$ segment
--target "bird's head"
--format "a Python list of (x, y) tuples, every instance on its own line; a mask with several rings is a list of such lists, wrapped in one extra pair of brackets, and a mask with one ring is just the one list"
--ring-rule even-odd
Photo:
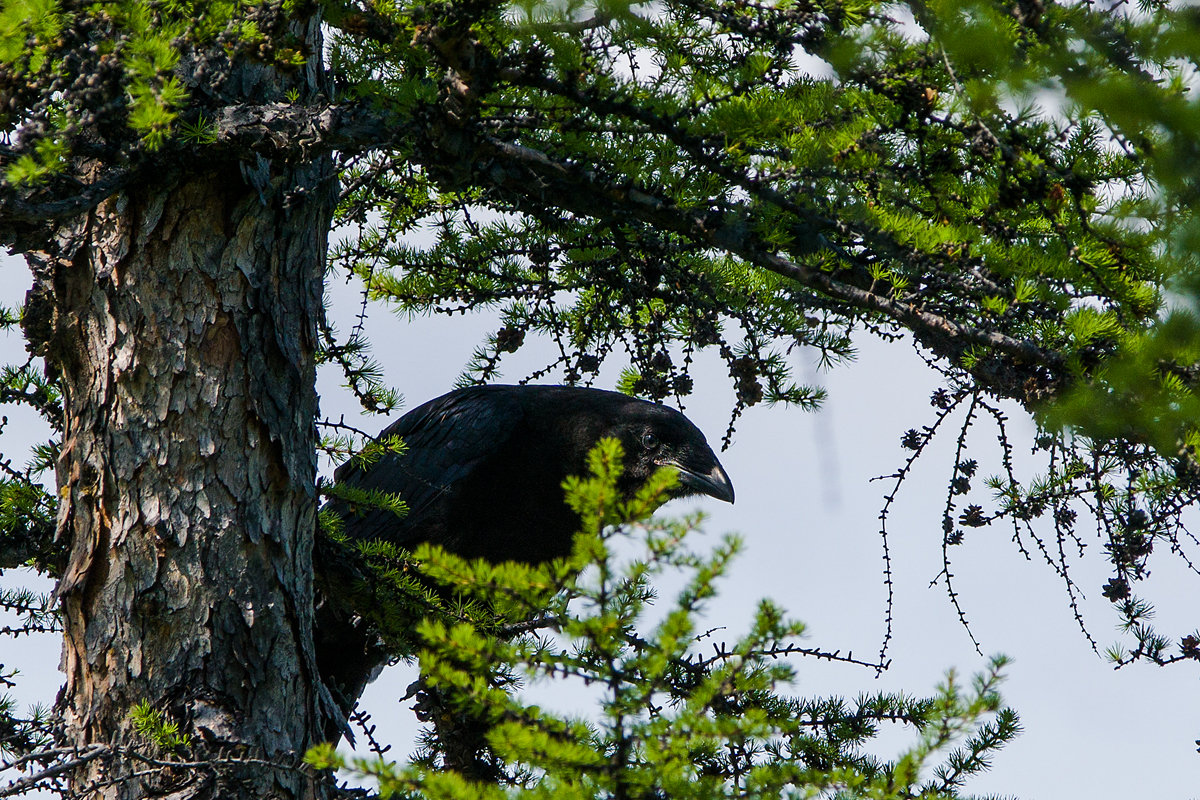
[(678, 471), (679, 483), (673, 494), (679, 496), (702, 494), (732, 503), (735, 495), (732, 483), (701, 431), (681, 413), (668, 407), (640, 401), (632, 401), (606, 435), (619, 439), (625, 452), (625, 474), (620, 488), (631, 491), (642, 485), (658, 468), (669, 467)]

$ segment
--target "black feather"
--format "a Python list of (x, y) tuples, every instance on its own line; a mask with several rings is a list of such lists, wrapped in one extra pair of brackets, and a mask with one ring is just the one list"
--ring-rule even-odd
[(349, 537), (360, 539), (380, 538), (410, 548), (424, 541), (437, 543), (463, 556), (534, 563), (569, 554), (579, 519), (564, 502), (562, 482), (569, 475), (585, 474), (587, 454), (602, 436), (620, 439), (626, 454), (626, 471), (618, 487), (629, 496), (660, 466), (673, 466), (681, 472), (677, 495), (704, 493), (732, 502), (733, 488), (700, 430), (677, 410), (612, 392), (561, 386), (493, 386), (458, 389), (419, 406), (385, 429), (379, 437), (399, 436), (408, 447), (404, 453), (389, 452), (367, 468), (350, 461), (335, 472), (336, 479), (351, 486), (397, 493), (410, 507), (405, 519), (379, 508), (355, 508), (340, 500), (329, 505), (343, 517)]

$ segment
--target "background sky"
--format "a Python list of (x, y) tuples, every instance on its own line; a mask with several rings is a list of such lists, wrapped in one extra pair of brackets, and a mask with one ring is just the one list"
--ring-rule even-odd
[[(984, 655), (977, 654), (941, 584), (929, 585), (941, 570), (941, 511), (953, 463), (955, 426), (929, 448), (891, 510), (889, 539), (895, 592), (891, 668), (878, 679), (870, 669), (800, 658), (796, 694), (814, 696), (884, 692), (929, 693), (951, 667), (965, 676), (983, 669), (990, 654), (1003, 653), (1013, 658), (1002, 694), (1020, 714), (1025, 733), (994, 759), (993, 771), (967, 785), (971, 791), (1032, 798), (1200, 798), (1200, 694), (1194, 662), (1163, 669), (1139, 664), (1116, 671), (1092, 650), (1076, 624), (1060, 579), (1044, 563), (1025, 560), (1005, 527), (974, 529), (954, 552), (953, 573), (961, 604)], [(857, 362), (820, 373), (799, 354), (793, 355), (798, 377), (829, 390), (824, 409), (814, 414), (784, 407), (755, 407), (742, 416), (731, 449), (719, 455), (737, 490), (735, 506), (708, 499), (672, 502), (663, 513), (702, 509), (710, 515), (695, 548), (730, 531), (744, 536), (745, 548), (710, 608), (709, 621), (733, 639), (746, 628), (759, 597), (771, 597), (809, 625), (806, 644), (874, 660), (884, 635), (885, 595), (879, 513), (892, 482), (870, 479), (895, 472), (908, 454), (899, 446), (902, 433), (935, 420), (927, 397), (940, 382), (907, 343), (884, 343), (863, 335)], [(367, 328), (389, 383), (405, 394), (407, 409), (451, 389), (474, 349), (497, 323), (485, 315), (407, 319), (374, 306)], [(0, 663), (23, 670), (16, 697), (24, 703), (51, 702), (62, 678), (56, 671), (59, 647), (53, 637), (14, 639), (0, 637)], [(417, 727), (408, 703), (396, 703), (416, 671), (403, 665), (388, 670), (368, 690), (364, 702), (398, 760), (410, 751)], [(1194, 628), (1200, 580), (1162, 553), (1146, 596), (1158, 606), (1157, 625), (1176, 635)], [(718, 448), (734, 396), (720, 364), (700, 359), (686, 413)], [(1101, 541), (1094, 537), (1072, 576), (1087, 595), (1080, 608), (1099, 648), (1117, 640), (1116, 618), (1099, 592), (1106, 578)], [(31, 444), (46, 436), (33, 417), (6, 409), (10, 421), (0, 437), (0, 452), (20, 463)], [(358, 406), (327, 367), (318, 379), (324, 416), (354, 421)], [(30, 281), (22, 260), (6, 256), (0, 262), (0, 304), (19, 305)], [(994, 429), (984, 420), (968, 439), (981, 477), (994, 473), (999, 462)], [(1026, 456), (1033, 426), (1017, 406), (1006, 406), (1022, 475), (1038, 469)], [(358, 290), (336, 279), (331, 290), (334, 319), (347, 331), (358, 308)], [(504, 363), (503, 381), (515, 382), (542, 363), (535, 341)], [(585, 709), (588, 697), (550, 689), (544, 705)], [(23, 344), (18, 336), (0, 337), (0, 362), (24, 361)], [(885, 754), (913, 738), (900, 729), (884, 736), (880, 750)], [(355, 423), (368, 430), (381, 430), (388, 421), (376, 416)], [(604, 370), (598, 386), (611, 389), (619, 364)]]

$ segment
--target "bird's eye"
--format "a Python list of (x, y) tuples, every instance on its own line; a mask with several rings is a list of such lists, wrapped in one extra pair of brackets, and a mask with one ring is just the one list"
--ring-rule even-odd
[(641, 438), (641, 443), (643, 447), (649, 450), (657, 448), (659, 444), (658, 438), (651, 432), (645, 432)]

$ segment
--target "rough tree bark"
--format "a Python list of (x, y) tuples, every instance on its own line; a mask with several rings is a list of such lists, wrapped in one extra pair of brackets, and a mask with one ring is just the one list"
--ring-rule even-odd
[[(317, 796), (321, 788), (296, 767), (295, 755), (323, 739), (334, 712), (318, 678), (312, 638), (312, 545), (315, 522), (315, 326), (322, 309), (322, 270), (336, 187), (328, 156), (301, 165), (209, 163), (125, 190), (55, 230), (49, 246), (28, 255), (36, 276), (26, 312), (26, 333), (60, 377), (66, 416), (58, 476), (61, 507), (57, 534), (70, 542), (70, 558), (59, 587), (66, 629), (63, 662), (67, 682), (59, 701), (68, 743), (106, 754), (77, 768), (72, 788), (113, 800), (151, 796), (296, 798)], [(166, 757), (213, 761), (210, 768), (164, 771), (130, 756), (131, 745), (146, 750), (132, 726), (131, 707), (146, 700), (192, 736), (190, 749)], [(235, 74), (230, 84), (249, 102), (261, 102), (287, 87), (262, 69)], [(321, 53), (317, 19), (299, 30), (315, 54)], [(320, 70), (300, 70), (299, 80), (312, 90)]]

